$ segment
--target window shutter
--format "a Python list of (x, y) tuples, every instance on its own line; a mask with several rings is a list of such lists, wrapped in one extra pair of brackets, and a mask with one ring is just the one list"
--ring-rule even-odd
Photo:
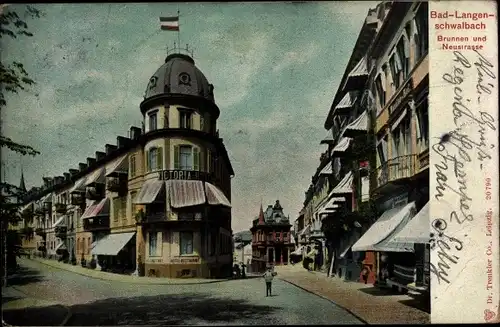
[(149, 164), (149, 151), (145, 151), (145, 164), (146, 172), (150, 171), (149, 170), (150, 165)]
[(195, 147), (193, 147), (193, 170), (195, 171), (199, 171), (200, 158), (199, 155), (199, 148)]
[(180, 150), (178, 145), (174, 146), (174, 169), (179, 169), (180, 167), (180, 163), (179, 158), (180, 154), (179, 152)]
[(163, 168), (163, 156), (162, 147), (158, 147), (157, 150), (157, 168), (158, 170), (162, 170)]

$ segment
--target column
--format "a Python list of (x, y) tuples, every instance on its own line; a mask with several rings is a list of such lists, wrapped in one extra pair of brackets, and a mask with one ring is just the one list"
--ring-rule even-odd
[(288, 253), (287, 258), (287, 264), (290, 264), (290, 253), (291, 255), (290, 247), (287, 247), (287, 255)]
[(280, 251), (280, 265), (283, 265), (283, 256), (284, 248), (281, 248)]

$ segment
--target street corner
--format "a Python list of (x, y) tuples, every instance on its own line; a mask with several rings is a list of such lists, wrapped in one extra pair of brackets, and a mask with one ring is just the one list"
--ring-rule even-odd
[(3, 320), (6, 324), (13, 326), (64, 326), (71, 316), (71, 310), (66, 306), (59, 304), (50, 303), (32, 299), (23, 299), (10, 302), (3, 306), (2, 310)]

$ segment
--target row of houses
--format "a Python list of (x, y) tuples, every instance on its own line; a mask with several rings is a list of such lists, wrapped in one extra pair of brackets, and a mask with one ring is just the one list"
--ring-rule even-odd
[(149, 81), (140, 109), (143, 119), (142, 127), (131, 127), (128, 137), (117, 137), (117, 145), (105, 144), (105, 151), (95, 151), (95, 157), (89, 157), (75, 169), (70, 169), (61, 176), (43, 179), (43, 184), (28, 191), (21, 212), (23, 219), (22, 226), (10, 226), (14, 228), (31, 229), (24, 241), (24, 247), (33, 254), (98, 269), (117, 272), (160, 277), (217, 277), (230, 275), (232, 263), (231, 194), (231, 178), (234, 174), (226, 149), (217, 129), (217, 122), (220, 112), (214, 100), (213, 86), (196, 66), (192, 57), (177, 51), (170, 54)]
[(344, 279), (409, 289), (416, 292), (427, 290), (429, 285), (429, 189), (428, 52), (428, 3), (385, 1), (369, 11), (359, 34), (324, 124), (328, 136), (318, 142), (326, 147), (320, 158), (320, 163), (305, 194), (303, 208), (294, 223), (295, 236), (305, 257), (313, 252), (314, 268)]

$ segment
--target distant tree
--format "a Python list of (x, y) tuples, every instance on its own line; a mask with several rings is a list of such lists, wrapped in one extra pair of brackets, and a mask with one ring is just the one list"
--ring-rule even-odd
[[(12, 248), (13, 244), (7, 241), (7, 237), (4, 237), (7, 233), (9, 223), (17, 224), (22, 218), (19, 211), (19, 199), (25, 196), (20, 188), (5, 182), (3, 177), (0, 180), (0, 214), (2, 233), (2, 251), (6, 255), (2, 257), (2, 266), (6, 268), (6, 264), (12, 264), (12, 259), (8, 260), (8, 253), (14, 252), (7, 248)], [(6, 62), (0, 56), (0, 110), (3, 110), (7, 104), (6, 93), (17, 93), (36, 83), (30, 78), (28, 73), (24, 68), (23, 64), (17, 61)], [(16, 39), (20, 36), (30, 37), (34, 35), (28, 31), (28, 26), (24, 19), (31, 18), (39, 18), (42, 12), (29, 5), (24, 8), (23, 18), (21, 18), (17, 12), (8, 8), (5, 3), (0, 6), (0, 41), (5, 37)], [(0, 135), (0, 148), (4, 148), (22, 155), (27, 155), (34, 156), (40, 153), (30, 146), (18, 143), (3, 135)], [(9, 240), (17, 238), (9, 237)]]

